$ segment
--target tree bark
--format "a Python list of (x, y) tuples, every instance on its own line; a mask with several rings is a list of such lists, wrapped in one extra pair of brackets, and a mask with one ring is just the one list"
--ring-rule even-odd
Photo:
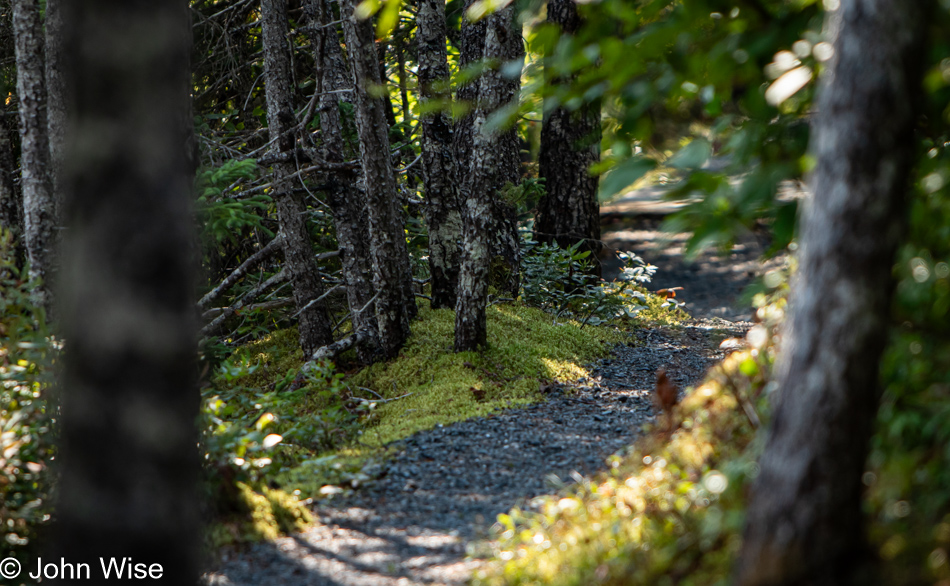
[(67, 87), (75, 106), (67, 148), (65, 216), (68, 220), (59, 292), (63, 337), (67, 340), (60, 438), (58, 501), (52, 535), (52, 557), (98, 566), (100, 557), (162, 565), (162, 584), (196, 584), (198, 579), (201, 544), (197, 487), (199, 463), (195, 422), (199, 409), (195, 339), (193, 241), (192, 184), (180, 143), (180, 110), (190, 90), (186, 46), (189, 24), (181, 21), (183, 1), (89, 0), (63, 4), (68, 53)]
[[(431, 277), (431, 307), (435, 309), (456, 306), (462, 225), (459, 202), (456, 161), (452, 151), (453, 141), (453, 122), (446, 112), (440, 110), (421, 115), (424, 189), (427, 201), (425, 215), (429, 239), (429, 265)], [(418, 75), (421, 105), (424, 109), (429, 102), (446, 102), (451, 99), (449, 70), (447, 61), (445, 7), (445, 0), (419, 0), (417, 19), (418, 61)]]
[[(517, 229), (516, 209), (499, 195), (499, 190), (508, 182), (516, 185), (521, 182), (520, 149), (516, 128), (512, 128), (494, 135), (495, 143), (494, 148), (502, 155), (496, 163), (493, 183), (487, 185), (491, 195), (492, 221), (490, 230), (492, 258), (500, 262), (495, 263), (503, 274), (497, 281), (499, 288), (517, 296), (520, 284), (520, 239)], [(488, 18), (473, 23), (464, 17), (462, 24), (461, 36), (460, 69), (482, 60), (494, 60), (496, 65), (522, 61), (525, 56), (520, 24), (511, 17), (500, 50), (490, 57), (486, 52), (486, 34)], [(479, 107), (481, 79), (457, 88), (457, 101), (472, 104), (473, 110), (456, 123), (454, 142), (458, 171), (463, 173), (471, 168), (474, 151), (475, 130), (474, 123)], [(520, 75), (509, 77), (496, 75), (493, 80), (499, 86), (501, 105), (517, 100), (520, 90)], [(466, 0), (466, 11), (473, 4), (475, 0)], [(466, 179), (461, 175), (457, 181), (460, 186)]]
[[(298, 323), (300, 344), (304, 354), (308, 356), (321, 347), (332, 342), (332, 330), (325, 303), (312, 304), (304, 310), (312, 300), (321, 296), (324, 291), (306, 223), (306, 207), (300, 196), (294, 192), (292, 178), (297, 166), (292, 162), (278, 162), (273, 165), (274, 175), (272, 186), (275, 195), (286, 266), (290, 270), (295, 300), (300, 313)], [(274, 145), (272, 149), (273, 154), (287, 155), (296, 152), (296, 121), (292, 104), (293, 88), (291, 84), (290, 63), (286, 38), (289, 28), (287, 13), (287, 0), (262, 0), (262, 26), (265, 68), (265, 87), (269, 136)]]
[(34, 290), (34, 303), (49, 310), (49, 288), (53, 273), (55, 246), (55, 207), (50, 178), (50, 154), (47, 127), (47, 101), (44, 64), (44, 40), (38, 0), (13, 0), (13, 26), (16, 43), (17, 91), (20, 107), (20, 117), (22, 192), (24, 211), (24, 243), (30, 265), (29, 274), (31, 279), (41, 279), (43, 283)]
[[(377, 328), (374, 311), (359, 313), (358, 309), (368, 304), (375, 294), (372, 282), (370, 243), (365, 195), (356, 185), (356, 173), (331, 173), (326, 178), (326, 196), (333, 215), (337, 240), (341, 253), (342, 267), (353, 331), (366, 330), (375, 332)], [(353, 90), (353, 85), (346, 68), (336, 27), (329, 24), (333, 21), (331, 9), (323, 0), (310, 0), (306, 6), (311, 25), (311, 41), (314, 48), (318, 82), (316, 91), (321, 94), (318, 107), (322, 140), (322, 156), (325, 161), (342, 162), (346, 160), (344, 126), (340, 110), (341, 96), (346, 95), (340, 90)], [(374, 360), (376, 344), (362, 344), (357, 347), (357, 358), (366, 365)]]
[(395, 179), (392, 165), (384, 100), (372, 96), (372, 89), (381, 85), (374, 41), (374, 28), (371, 20), (359, 20), (354, 16), (355, 0), (342, 0), (341, 5), (344, 33), (354, 84), (356, 121), (360, 142), (360, 152), (369, 222), (370, 245), (374, 276), (374, 289), (379, 294), (376, 304), (376, 314), (379, 331), (381, 355), (386, 358), (395, 357), (409, 335), (409, 321), (417, 314), (401, 211), (398, 206)]
[(750, 504), (737, 576), (743, 586), (783, 584), (844, 584), (867, 581), (856, 577), (865, 552), (861, 506), (861, 480), (879, 399), (879, 360), (885, 343), (893, 284), (891, 272), (896, 249), (905, 231), (908, 178), (915, 152), (913, 131), (919, 108), (929, 2), (903, 2), (899, 0), (847, 0), (829, 17), (840, 26), (832, 64), (819, 100), (813, 149), (818, 161), (814, 177), (814, 197), (807, 204), (802, 226), (800, 267), (791, 297), (793, 305), (778, 376), (781, 390)]
[[(463, 183), (461, 195), (464, 206), (463, 246), (456, 311), (455, 348), (457, 352), (474, 350), (487, 344), (486, 313), (489, 268), (493, 257), (493, 239), (490, 233), (496, 225), (496, 210), (493, 205), (493, 190), (503, 172), (505, 152), (498, 148), (498, 133), (485, 127), (488, 117), (504, 104), (509, 95), (500, 71), (493, 68), (481, 76), (474, 119), (471, 159), (467, 180)], [(488, 59), (500, 59), (503, 55), (510, 35), (514, 33), (511, 25), (514, 9), (510, 5), (486, 18), (485, 55)]]
[[(541, 199), (535, 223), (535, 240), (547, 243), (555, 242), (564, 249), (583, 241), (582, 250), (590, 250), (593, 273), (600, 277), (601, 269), (597, 254), (601, 251), (599, 205), (597, 197), (598, 177), (589, 173), (589, 167), (600, 159), (600, 103), (585, 104), (574, 113), (561, 106), (545, 112), (542, 128), (539, 161), (539, 176), (545, 180), (546, 196)], [(548, 21), (560, 25), (562, 34), (573, 35), (582, 23), (574, 0), (549, 0), (547, 5)]]
[(65, 0), (46, 0), (45, 27), (45, 58), (45, 72), (47, 88), (47, 124), (50, 154), (50, 173), (52, 193), (58, 210), (61, 206), (62, 198), (61, 179), (64, 166), (64, 153), (67, 117), (67, 100), (63, 67), (64, 53), (62, 11), (61, 3)]

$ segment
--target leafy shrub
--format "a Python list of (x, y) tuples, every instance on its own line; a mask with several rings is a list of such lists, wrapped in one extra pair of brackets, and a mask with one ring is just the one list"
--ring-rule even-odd
[[(643, 285), (650, 282), (657, 268), (647, 263), (639, 256), (629, 253), (618, 254), (625, 265), (617, 282), (609, 283), (590, 275), (589, 250), (580, 251), (580, 242), (566, 249), (551, 244), (529, 241), (525, 244), (522, 265), (522, 299), (527, 305), (540, 308), (555, 315), (555, 319), (563, 315), (575, 319), (583, 324), (598, 325), (617, 319), (635, 319), (641, 311), (661, 306), (673, 310), (677, 307), (674, 301), (662, 301), (646, 292)], [(667, 318), (682, 319), (686, 314), (674, 311)]]
[(48, 523), (52, 509), (50, 496), (51, 484), (48, 463), (54, 452), (53, 414), (48, 397), (53, 380), (53, 365), (60, 347), (50, 338), (42, 311), (34, 308), (30, 301), (31, 285), (15, 265), (11, 233), (0, 230), (0, 529), (0, 558), (14, 556), (24, 562), (38, 551), (37, 539)]
[(221, 198), (238, 180), (255, 178), (257, 171), (256, 161), (252, 159), (239, 160), (230, 159), (220, 167), (201, 169), (196, 176), (197, 206), (197, 213), (203, 241), (207, 246), (227, 241), (235, 245), (246, 230), (259, 230), (271, 237), (275, 236), (263, 223), (261, 212), (266, 211), (272, 200), (267, 195), (260, 195), (238, 199)]

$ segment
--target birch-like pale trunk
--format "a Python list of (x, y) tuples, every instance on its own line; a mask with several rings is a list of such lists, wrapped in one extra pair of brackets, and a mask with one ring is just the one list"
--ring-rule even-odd
[(58, 301), (66, 346), (57, 467), (59, 478), (50, 557), (99, 568), (99, 558), (129, 558), (163, 566), (162, 584), (197, 584), (201, 546), (198, 435), (195, 423), (199, 410), (195, 340), (192, 183), (180, 141), (180, 110), (189, 92), (188, 35), (190, 24), (182, 21), (184, 1), (87, 0), (64, 3), (64, 28), (67, 32), (67, 87), (75, 106), (66, 152), (64, 216), (67, 220)]
[(893, 281), (892, 270), (896, 249), (906, 230), (909, 173), (915, 157), (914, 126), (920, 111), (922, 71), (930, 2), (905, 2), (901, 0), (843, 0), (838, 11), (829, 14), (838, 31), (833, 59), (819, 97), (812, 148), (818, 162), (813, 179), (813, 196), (804, 205), (799, 268), (792, 291), (790, 322), (777, 375), (780, 391), (749, 507), (737, 577), (742, 586), (869, 583), (869, 576), (860, 579), (855, 573), (867, 559), (861, 506), (862, 476), (880, 396), (879, 365), (888, 330)]
[[(299, 313), (298, 324), (300, 344), (305, 356), (310, 356), (319, 348), (334, 341), (325, 302), (309, 303), (322, 295), (324, 290), (306, 223), (306, 207), (299, 195), (294, 193), (292, 176), (297, 169), (293, 162), (281, 160), (273, 165), (274, 178), (272, 184), (276, 202), (286, 266), (290, 272), (295, 301)], [(296, 120), (293, 107), (293, 95), (287, 39), (289, 28), (287, 13), (287, 0), (262, 0), (261, 10), (265, 71), (265, 88), (269, 137), (273, 144), (271, 151), (276, 154), (293, 155), (296, 145)]]
[[(599, 161), (601, 132), (600, 103), (596, 102), (585, 105), (573, 112), (563, 107), (557, 107), (549, 111), (546, 107), (542, 125), (539, 161), (539, 177), (545, 179), (546, 195), (540, 200), (534, 226), (535, 241), (555, 244), (564, 249), (583, 241), (582, 249), (591, 252), (592, 269), (598, 277), (601, 268), (597, 257), (602, 248), (600, 240), (600, 218), (598, 196), (598, 176), (589, 173), (591, 165)], [(549, 22), (559, 25), (563, 35), (571, 35), (577, 32), (581, 24), (575, 0), (548, 0), (547, 10)]]
[(67, 118), (67, 100), (63, 67), (65, 57), (64, 52), (62, 2), (67, 0), (46, 0), (45, 25), (45, 71), (47, 90), (47, 123), (50, 153), (50, 170), (51, 186), (58, 211), (60, 209), (63, 196), (61, 187), (64, 164), (64, 154)]
[[(456, 310), (455, 337), (454, 351), (473, 351), (487, 344), (486, 313), (489, 269), (493, 256), (493, 244), (492, 231), (496, 225), (496, 210), (493, 204), (493, 187), (498, 184), (499, 175), (503, 173), (506, 153), (498, 147), (498, 132), (488, 128), (486, 123), (491, 114), (503, 105), (509, 94), (502, 73), (493, 67), (480, 78), (473, 127), (471, 157), (469, 171), (463, 184), (461, 194), (464, 218), (462, 254)], [(490, 15), (485, 21), (485, 44), (484, 55), (489, 59), (501, 59), (514, 31), (511, 25), (514, 9), (510, 6)]]
[[(508, 182), (516, 185), (521, 182), (520, 147), (516, 129), (511, 128), (494, 135), (494, 149), (501, 154), (493, 172), (494, 180), (488, 187), (491, 193), (492, 223), (490, 231), (492, 259), (496, 269), (496, 286), (516, 297), (520, 286), (520, 269), (521, 253), (515, 208), (500, 197), (499, 190)], [(523, 62), (525, 55), (520, 23), (512, 17), (509, 23), (510, 31), (506, 32), (501, 49), (491, 57), (485, 52), (486, 44), (487, 18), (474, 23), (463, 17), (461, 32), (460, 68), (465, 67), (483, 60), (494, 60), (498, 64)], [(460, 186), (466, 180), (465, 173), (471, 168), (474, 151), (475, 130), (474, 121), (479, 110), (480, 79), (457, 88), (457, 101), (473, 104), (473, 110), (456, 123), (454, 142)], [(507, 104), (518, 99), (521, 83), (520, 75), (497, 76), (494, 82), (499, 87), (501, 104)], [(466, 0), (466, 11), (476, 1)]]
[[(371, 262), (368, 214), (364, 194), (357, 185), (357, 175), (350, 171), (337, 173), (329, 172), (325, 179), (327, 200), (332, 212), (340, 254), (353, 332), (366, 330), (375, 333), (366, 335), (356, 349), (358, 359), (365, 364), (373, 361), (377, 344), (375, 311), (370, 307), (364, 311), (359, 311), (370, 303), (375, 294)], [(324, 0), (309, 0), (306, 6), (318, 78), (317, 90), (320, 94), (318, 108), (322, 141), (321, 150), (323, 160), (340, 164), (346, 160), (347, 143), (344, 133), (344, 123), (340, 108), (343, 97), (354, 87), (342, 54), (339, 35), (329, 6)]]
[(50, 309), (50, 284), (54, 271), (56, 240), (55, 228), (56, 208), (50, 179), (50, 153), (47, 126), (47, 98), (44, 61), (44, 38), (38, 0), (12, 0), (13, 28), (15, 39), (17, 74), (17, 93), (19, 101), (21, 152), (20, 162), (22, 175), (21, 187), (23, 204), (24, 229), (23, 240), (29, 262), (29, 278), (43, 281), (34, 291), (34, 302), (39, 306)]
[[(449, 114), (442, 110), (423, 114), (421, 118), (422, 129), (423, 179), (426, 202), (425, 216), (429, 240), (429, 266), (431, 278), (431, 308), (454, 307), (457, 299), (458, 277), (460, 264), (462, 223), (459, 200), (458, 175), (453, 148), (454, 124)], [(419, 0), (417, 19), (419, 105), (424, 108), (431, 102), (448, 102), (451, 98), (450, 75), (447, 61), (445, 7), (445, 0)]]
[(409, 322), (417, 313), (401, 211), (398, 205), (395, 177), (391, 158), (384, 99), (374, 96), (374, 91), (381, 86), (376, 49), (374, 45), (374, 27), (371, 20), (358, 20), (354, 14), (355, 0), (341, 0), (341, 13), (348, 56), (354, 81), (355, 113), (369, 222), (370, 247), (374, 273), (373, 286), (378, 295), (375, 306), (380, 340), (380, 352), (384, 358), (394, 358), (409, 336)]

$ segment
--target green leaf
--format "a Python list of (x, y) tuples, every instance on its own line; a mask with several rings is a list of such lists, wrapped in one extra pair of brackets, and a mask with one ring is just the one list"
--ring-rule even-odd
[(697, 169), (702, 167), (712, 154), (712, 146), (708, 140), (702, 139), (695, 139), (671, 157), (667, 163), (670, 166), (679, 169)]
[(622, 162), (608, 172), (600, 183), (599, 197), (601, 201), (607, 200), (631, 185), (641, 178), (647, 173), (656, 167), (656, 161), (642, 157), (633, 157)]

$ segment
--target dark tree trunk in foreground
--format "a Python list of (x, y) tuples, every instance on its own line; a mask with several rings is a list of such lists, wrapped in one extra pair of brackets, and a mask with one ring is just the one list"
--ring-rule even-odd
[(46, 0), (45, 27), (46, 31), (45, 40), (45, 72), (47, 88), (47, 123), (51, 163), (50, 174), (53, 197), (58, 211), (61, 206), (63, 196), (61, 188), (67, 117), (67, 100), (63, 67), (64, 57), (62, 2), (70, 0)]
[(60, 292), (63, 335), (67, 343), (62, 400), (61, 450), (57, 458), (61, 472), (51, 557), (89, 563), (95, 576), (101, 558), (132, 558), (135, 563), (162, 564), (162, 579), (149, 582), (179, 586), (197, 583), (201, 538), (197, 501), (199, 463), (195, 422), (199, 406), (195, 353), (192, 185), (181, 143), (180, 109), (186, 107), (190, 79), (187, 65), (189, 24), (182, 21), (182, 1), (86, 0), (80, 9), (63, 5), (69, 51), (68, 88), (75, 99), (66, 159), (64, 217), (68, 219)]
[[(324, 302), (311, 303), (323, 294), (323, 286), (306, 224), (306, 207), (300, 196), (294, 193), (292, 176), (297, 169), (293, 161), (281, 160), (273, 165), (274, 172), (273, 189), (276, 202), (286, 265), (290, 272), (296, 306), (299, 313), (298, 324), (300, 344), (306, 357), (321, 347), (333, 341), (330, 322)], [(292, 158), (296, 150), (296, 121), (292, 104), (293, 88), (291, 83), (290, 62), (286, 35), (290, 32), (287, 16), (287, 0), (262, 0), (262, 26), (265, 68), (265, 84), (269, 138), (273, 143), (272, 152)]]
[[(366, 329), (374, 333), (355, 349), (359, 360), (364, 363), (372, 362), (375, 354), (376, 321), (373, 307), (369, 306), (374, 296), (371, 265), (368, 219), (364, 195), (357, 187), (355, 174), (349, 171), (329, 174), (326, 178), (326, 197), (332, 211), (340, 253), (353, 333)], [(336, 26), (328, 24), (334, 20), (329, 6), (322, 0), (310, 0), (307, 5), (308, 17), (314, 28), (310, 28), (318, 79), (317, 92), (321, 94), (318, 107), (322, 140), (321, 154), (326, 161), (340, 163), (346, 160), (344, 124), (340, 109), (342, 90), (352, 89), (353, 85), (344, 61)]]
[(793, 306), (778, 377), (781, 391), (748, 513), (738, 574), (740, 585), (805, 584), (845, 584), (853, 582), (864, 551), (863, 526), (860, 502), (862, 475), (879, 400), (879, 361), (885, 342), (893, 283), (891, 273), (895, 252), (906, 227), (905, 203), (909, 172), (915, 153), (913, 133), (919, 99), (928, 3), (893, 0), (846, 0), (830, 18), (840, 20), (834, 60), (818, 103), (814, 149), (818, 162), (814, 177), (814, 196), (803, 217), (800, 268), (791, 298)]
[[(423, 134), (422, 139), (424, 186), (427, 205), (425, 218), (429, 237), (429, 265), (431, 277), (431, 305), (433, 309), (456, 306), (462, 225), (459, 203), (456, 162), (453, 152), (453, 122), (449, 114), (441, 110), (421, 115)], [(445, 0), (419, 0), (417, 19), (419, 100), (422, 105), (432, 101), (447, 102), (451, 97), (446, 45)]]
[[(547, 195), (541, 199), (534, 227), (536, 241), (556, 244), (564, 249), (583, 241), (582, 250), (588, 250), (592, 253), (590, 258), (595, 274), (600, 275), (600, 265), (597, 256), (601, 249), (599, 207), (597, 196), (598, 177), (589, 173), (590, 166), (599, 160), (601, 128), (599, 103), (591, 103), (573, 112), (561, 107), (556, 108), (545, 114), (542, 127), (539, 163), (539, 176), (545, 179)], [(548, 0), (548, 21), (560, 25), (563, 34), (575, 34), (581, 23), (574, 0)]]
[[(508, 182), (517, 185), (521, 182), (520, 149), (516, 128), (493, 134), (494, 148), (500, 155), (492, 170), (493, 182), (486, 185), (491, 195), (491, 255), (501, 275), (496, 285), (516, 297), (519, 287), (521, 250), (515, 208), (500, 197), (499, 190)], [(460, 67), (464, 68), (483, 59), (494, 61), (497, 65), (524, 60), (524, 50), (520, 24), (512, 17), (499, 49), (491, 55), (486, 53), (487, 18), (474, 23), (463, 18), (461, 33)], [(460, 186), (467, 180), (465, 174), (471, 168), (475, 136), (474, 121), (479, 107), (481, 80), (476, 80), (457, 89), (457, 100), (473, 104), (473, 110), (457, 122), (454, 142)], [(518, 99), (521, 84), (520, 75), (509, 76), (495, 75), (493, 79), (500, 93), (497, 108)], [(466, 0), (466, 11), (475, 1)]]
[(354, 16), (355, 0), (341, 0), (341, 7), (347, 51), (354, 80), (355, 110), (369, 221), (370, 244), (374, 276), (374, 288), (378, 296), (375, 303), (380, 342), (380, 350), (384, 358), (395, 357), (409, 335), (409, 321), (417, 314), (401, 213), (398, 205), (395, 179), (391, 158), (384, 100), (373, 96), (370, 91), (381, 83), (374, 39), (374, 27), (371, 20), (359, 20)]
[[(508, 94), (500, 71), (493, 69), (486, 72), (479, 81), (479, 91), (473, 125), (471, 161), (467, 177), (462, 186), (462, 199), (464, 207), (463, 251), (456, 308), (455, 351), (471, 351), (487, 343), (486, 314), (489, 269), (493, 256), (491, 232), (494, 228), (496, 219), (492, 191), (504, 166), (501, 158), (507, 154), (498, 147), (498, 134), (485, 127), (488, 117), (504, 104)], [(497, 59), (502, 55), (513, 31), (511, 25), (514, 9), (510, 6), (493, 14), (486, 19), (485, 54), (489, 59)]]
[(24, 213), (24, 244), (30, 264), (30, 279), (42, 279), (45, 283), (35, 290), (35, 303), (49, 309), (49, 285), (52, 277), (55, 249), (55, 207), (50, 176), (50, 156), (47, 123), (46, 88), (44, 62), (44, 39), (38, 0), (13, 0), (13, 26), (16, 43), (17, 91), (19, 102), (21, 146), (22, 191)]

